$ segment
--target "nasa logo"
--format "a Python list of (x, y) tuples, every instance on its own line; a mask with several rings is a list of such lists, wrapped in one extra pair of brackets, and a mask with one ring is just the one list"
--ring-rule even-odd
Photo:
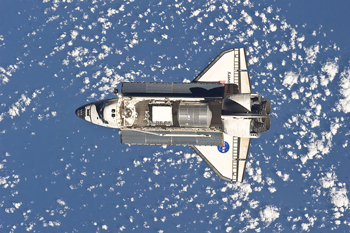
[(218, 151), (222, 153), (226, 153), (229, 149), (230, 147), (228, 143), (229, 142), (224, 141), (224, 146), (218, 146)]

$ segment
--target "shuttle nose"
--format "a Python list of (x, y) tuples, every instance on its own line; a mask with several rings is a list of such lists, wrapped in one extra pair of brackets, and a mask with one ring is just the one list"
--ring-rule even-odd
[(80, 118), (84, 120), (85, 120), (85, 106), (81, 107), (80, 106), (77, 110), (76, 108), (75, 114)]

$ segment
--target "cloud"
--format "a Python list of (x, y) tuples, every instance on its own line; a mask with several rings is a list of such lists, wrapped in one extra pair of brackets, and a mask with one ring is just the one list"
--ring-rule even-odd
[(340, 75), (340, 87), (339, 91), (342, 97), (337, 104), (337, 107), (338, 111), (342, 111), (345, 113), (349, 113), (350, 111), (350, 67), (347, 67)]
[(331, 203), (335, 205), (334, 206), (339, 208), (343, 207), (344, 209), (348, 209), (349, 205), (349, 200), (347, 196), (347, 190), (344, 186), (343, 188), (333, 187), (330, 191), (330, 193)]
[(269, 225), (278, 218), (279, 218), (280, 215), (279, 210), (277, 207), (270, 205), (271, 206), (266, 206), (264, 210), (260, 211), (260, 217), (263, 222), (265, 222), (267, 226)]
[(286, 72), (285, 71), (284, 78), (282, 85), (286, 87), (290, 90), (293, 85), (298, 83), (298, 77), (299, 75), (297, 73), (290, 71)]
[(330, 82), (331, 80), (332, 82), (335, 76), (338, 72), (339, 67), (337, 63), (338, 62), (338, 58), (334, 58), (336, 59), (333, 61), (327, 61), (327, 63), (322, 66), (321, 70), (326, 73), (328, 74)]

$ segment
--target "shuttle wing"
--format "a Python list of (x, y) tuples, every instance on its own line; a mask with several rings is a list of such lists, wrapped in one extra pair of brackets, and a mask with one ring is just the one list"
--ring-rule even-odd
[(229, 84), (233, 84), (237, 85), (238, 89), (238, 93), (251, 93), (251, 87), (250, 80), (247, 63), (245, 49), (243, 48), (235, 48), (221, 52), (192, 82), (220, 82)]
[(191, 146), (194, 150), (220, 178), (230, 181), (235, 182), (242, 182), (243, 180), (245, 169), (250, 143), (250, 138), (235, 137), (230, 135), (224, 134), (224, 146)]

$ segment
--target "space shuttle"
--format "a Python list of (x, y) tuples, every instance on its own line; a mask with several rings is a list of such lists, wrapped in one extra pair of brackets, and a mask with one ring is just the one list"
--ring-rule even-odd
[(121, 93), (117, 93), (117, 98), (102, 100), (79, 107), (75, 112), (77, 116), (89, 122), (102, 126), (120, 129), (121, 143), (133, 145), (173, 145), (190, 146), (220, 178), (233, 182), (242, 182), (245, 170), (251, 138), (259, 138), (261, 133), (267, 132), (270, 127), (270, 115), (271, 106), (269, 100), (264, 98), (260, 94), (251, 92), (251, 84), (248, 70), (245, 48), (235, 48), (221, 52), (191, 83), (137, 82), (122, 82)]

